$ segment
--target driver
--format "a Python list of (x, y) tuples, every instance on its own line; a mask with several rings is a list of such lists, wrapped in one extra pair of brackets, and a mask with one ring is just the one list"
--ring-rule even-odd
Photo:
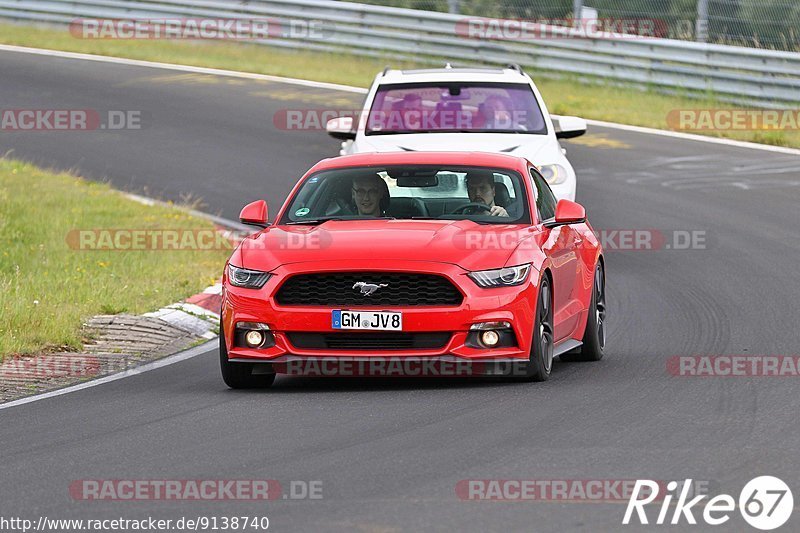
[(352, 201), (356, 208), (359, 215), (381, 217), (386, 216), (386, 212), (389, 204), (389, 193), (387, 184), (381, 177), (375, 174), (354, 177), (352, 184)]
[(509, 214), (505, 208), (495, 204), (495, 198), (496, 190), (494, 178), (491, 172), (477, 174), (473, 173), (469, 174), (466, 178), (467, 191), (471, 202), (483, 204), (490, 208), (489, 213), (493, 216), (509, 217)]

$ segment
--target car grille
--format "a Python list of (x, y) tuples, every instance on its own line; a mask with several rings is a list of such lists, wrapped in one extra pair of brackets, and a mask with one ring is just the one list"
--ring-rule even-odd
[[(276, 296), (277, 303), (281, 305), (310, 306), (379, 306), (388, 307), (433, 305), (442, 306), (457, 306), (461, 304), (463, 297), (459, 290), (445, 277), (432, 274), (407, 273), (363, 272), (351, 273), (327, 273), (301, 274), (290, 277), (280, 288)], [(368, 296), (362, 295), (359, 289), (354, 287), (357, 282), (365, 282), (373, 284), (387, 284)]]
[(331, 333), (288, 332), (287, 335), (291, 344), (298, 348), (307, 349), (362, 350), (391, 350), (414, 349), (442, 349), (451, 338), (451, 332), (436, 332), (414, 333), (407, 332)]

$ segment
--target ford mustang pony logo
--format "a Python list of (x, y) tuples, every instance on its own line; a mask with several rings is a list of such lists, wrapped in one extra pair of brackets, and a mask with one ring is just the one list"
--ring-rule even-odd
[(375, 284), (364, 282), (357, 282), (353, 285), (352, 289), (360, 289), (360, 295), (370, 296), (380, 288), (388, 287), (388, 284)]

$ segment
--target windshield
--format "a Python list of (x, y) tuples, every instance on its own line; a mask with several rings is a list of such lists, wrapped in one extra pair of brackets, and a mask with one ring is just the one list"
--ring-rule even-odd
[(532, 89), (528, 84), (468, 83), (449, 83), (445, 84), (410, 84), (384, 85), (378, 88), (365, 127), (365, 135), (382, 135), (404, 133), (461, 132), (546, 134), (545, 121)]
[(507, 169), (496, 169), (483, 167), (390, 166), (386, 167), (351, 168), (322, 171), (307, 178), (292, 199), (279, 224), (318, 224), (328, 220), (359, 220), (381, 218), (410, 219), (472, 220), (478, 223), (499, 224), (530, 224), (530, 218), (523, 181), (518, 173)]

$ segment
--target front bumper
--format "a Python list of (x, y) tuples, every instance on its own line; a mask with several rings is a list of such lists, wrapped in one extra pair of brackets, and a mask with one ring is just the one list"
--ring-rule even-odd
[[(351, 262), (327, 261), (284, 265), (273, 271), (273, 275), (261, 290), (245, 289), (232, 286), (224, 276), (223, 283), (222, 322), (229, 359), (240, 362), (286, 363), (298, 360), (319, 360), (333, 358), (345, 360), (404, 359), (426, 361), (432, 359), (442, 362), (472, 361), (477, 362), (506, 361), (527, 361), (529, 357), (535, 305), (538, 287), (538, 273), (533, 269), (524, 284), (516, 287), (486, 289), (478, 287), (467, 275), (467, 271), (455, 265), (414, 261), (397, 262), (374, 260), (354, 268)], [(464, 295), (461, 305), (445, 307), (432, 306), (378, 307), (366, 305), (345, 307), (352, 310), (397, 311), (403, 312), (403, 332), (418, 333), (448, 332), (449, 339), (441, 348), (364, 350), (342, 349), (309, 349), (293, 345), (289, 337), (292, 332), (337, 334), (343, 331), (332, 329), (331, 312), (342, 307), (305, 306), (280, 306), (273, 297), (285, 279), (295, 274), (345, 271), (432, 273), (447, 277)], [(467, 339), (473, 323), (504, 321), (510, 324), (516, 338), (516, 346), (488, 349), (468, 346)], [(274, 338), (274, 346), (256, 349), (234, 346), (232, 333), (239, 322), (257, 322), (267, 324)], [(347, 329), (348, 334), (359, 333)]]

